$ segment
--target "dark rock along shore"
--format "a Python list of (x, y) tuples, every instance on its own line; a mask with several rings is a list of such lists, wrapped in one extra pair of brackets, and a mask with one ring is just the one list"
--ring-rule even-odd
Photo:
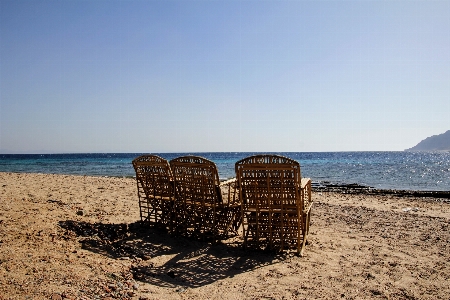
[(450, 203), (450, 191), (423, 191), (403, 190), (381, 189), (377, 189), (372, 187), (361, 185), (355, 183), (351, 184), (336, 184), (328, 182), (322, 182), (319, 184), (313, 184), (313, 191), (318, 192), (335, 192), (347, 194), (360, 194), (383, 195), (394, 195), (400, 197), (422, 197), (439, 198), (443, 199), (442, 201)]

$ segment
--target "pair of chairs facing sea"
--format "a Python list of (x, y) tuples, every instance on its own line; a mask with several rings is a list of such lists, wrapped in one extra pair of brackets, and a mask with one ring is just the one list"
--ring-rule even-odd
[[(236, 196), (235, 181), (220, 182), (216, 165), (212, 162), (204, 158), (195, 156), (185, 156), (172, 159), (170, 162), (156, 155), (143, 155), (132, 161), (136, 174), (141, 221), (145, 221), (160, 227), (168, 228), (169, 232), (202, 238), (222, 239), (226, 237), (230, 229), (236, 231), (240, 224), (239, 212), (240, 206)], [(223, 197), (222, 189), (226, 190), (227, 196)]]
[(203, 238), (226, 239), (230, 231), (236, 232), (241, 228), (245, 247), (253, 246), (279, 250), (294, 248), (301, 256), (308, 238), (312, 202), (311, 195), (311, 179), (301, 177), (299, 162), (277, 155), (257, 155), (244, 158), (235, 164), (236, 178), (220, 183), (216, 164), (204, 158), (195, 156), (184, 156), (169, 161), (154, 155), (144, 155), (133, 160), (137, 183), (141, 220), (166, 228), (171, 232)]

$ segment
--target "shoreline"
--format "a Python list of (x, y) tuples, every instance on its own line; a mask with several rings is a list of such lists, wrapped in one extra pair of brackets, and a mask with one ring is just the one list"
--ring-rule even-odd
[(121, 299), (138, 300), (161, 299), (306, 299), (448, 299), (450, 282), (450, 205), (434, 198), (410, 197), (399, 197), (392, 195), (314, 191), (309, 243), (302, 258), (289, 252), (275, 253), (242, 248), (242, 236), (235, 236), (216, 244), (169, 235), (163, 231), (143, 226), (140, 222), (135, 178), (123, 178), (25, 173), (0, 173), (0, 299), (67, 299), (74, 300), (97, 299)]
[[(399, 197), (418, 197), (442, 199), (441, 201), (448, 202), (450, 203), (450, 191), (439, 191), (417, 190), (387, 189), (379, 189), (355, 183), (348, 184), (342, 183), (334, 183), (327, 181), (320, 181), (316, 182), (312, 181), (312, 190), (315, 192), (332, 192), (346, 194), (356, 194), (379, 195), (393, 195)], [(100, 178), (122, 178), (135, 180), (135, 176), (120, 176), (98, 175), (63, 174), (57, 173), (44, 173), (22, 172), (18, 172), (0, 171), (0, 174), (4, 173), (7, 174), (27, 174), (50, 175), (73, 176)], [(234, 178), (228, 178), (226, 179), (221, 179), (222, 182)]]

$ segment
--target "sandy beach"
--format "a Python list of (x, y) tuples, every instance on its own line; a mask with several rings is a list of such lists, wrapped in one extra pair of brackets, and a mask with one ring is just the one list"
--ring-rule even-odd
[(34, 174), (0, 173), (0, 299), (237, 299), (450, 299), (450, 203), (438, 198), (398, 197), (394, 195), (349, 194), (332, 192), (314, 192), (310, 239), (303, 258), (289, 253), (274, 253), (242, 249), (240, 236), (233, 237), (216, 245), (169, 235), (162, 231), (140, 225), (135, 179), (129, 178), (115, 178)]

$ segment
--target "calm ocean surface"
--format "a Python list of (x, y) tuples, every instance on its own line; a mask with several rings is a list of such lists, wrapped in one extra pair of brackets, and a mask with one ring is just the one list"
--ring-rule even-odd
[[(382, 189), (412, 190), (427, 191), (450, 191), (450, 152), (319, 152), (277, 153), (291, 158), (300, 162), (302, 177), (311, 177), (316, 184), (327, 182), (339, 184), (357, 184)], [(84, 175), (107, 176), (134, 176), (134, 171), (131, 162), (139, 153), (106, 153), (102, 154), (70, 154), (0, 155), (0, 172), (23, 172)], [(234, 177), (234, 163), (243, 158), (257, 153), (215, 153), (155, 153), (169, 160), (176, 157), (190, 154), (204, 157), (215, 162), (219, 170), (219, 176), (224, 179)]]

